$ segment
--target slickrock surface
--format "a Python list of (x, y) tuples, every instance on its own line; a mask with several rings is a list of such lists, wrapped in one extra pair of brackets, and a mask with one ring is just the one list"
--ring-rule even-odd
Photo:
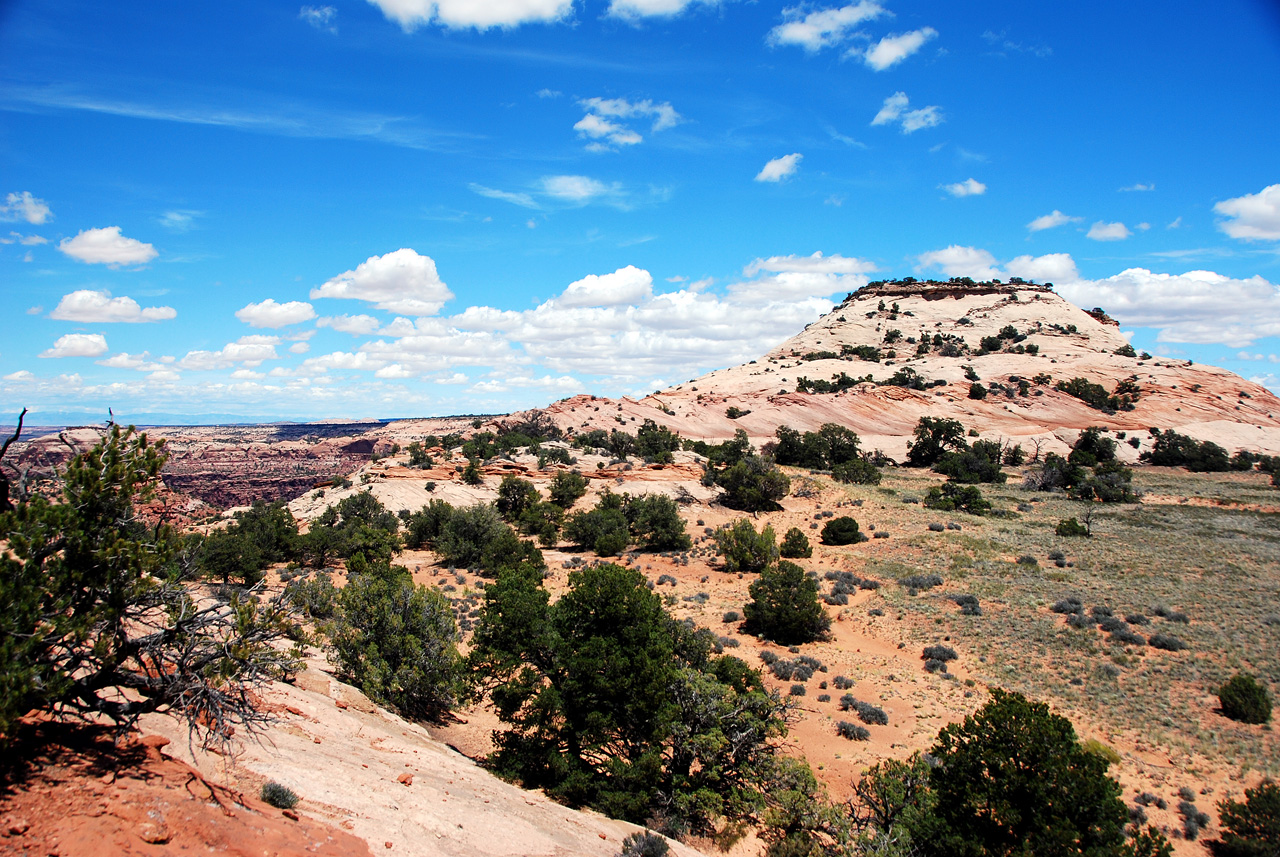
[[(571, 854), (614, 857), (626, 836), (640, 828), (590, 812), (575, 811), (501, 781), (458, 752), (432, 738), (428, 729), (377, 708), (362, 693), (322, 672), (322, 661), (314, 661), (293, 685), (275, 684), (266, 698), (282, 719), (257, 740), (237, 741), (233, 759), (187, 748), (185, 727), (168, 717), (145, 717), (143, 730), (171, 738), (167, 750), (200, 770), (210, 780), (255, 795), (264, 781), (273, 780), (289, 787), (302, 798), (295, 810), (302, 816), (340, 827), (367, 841), (373, 853), (427, 857), (566, 857)], [(697, 852), (672, 841), (672, 855), (697, 857)]]

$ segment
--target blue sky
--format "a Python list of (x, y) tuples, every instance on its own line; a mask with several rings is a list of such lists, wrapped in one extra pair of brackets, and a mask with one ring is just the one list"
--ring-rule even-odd
[(762, 354), (870, 279), (961, 275), (1048, 280), (1075, 302), (1109, 309), (1141, 349), (1222, 365), (1280, 391), (1280, 11), (1266, 0), (1058, 4), (873, 2), (800, 4), (717, 0), (334, 0), (310, 4), (249, 2), (119, 3), (7, 0), (0, 16), (0, 403), (36, 411), (259, 418), (379, 417), (508, 411), (579, 393), (639, 394)]

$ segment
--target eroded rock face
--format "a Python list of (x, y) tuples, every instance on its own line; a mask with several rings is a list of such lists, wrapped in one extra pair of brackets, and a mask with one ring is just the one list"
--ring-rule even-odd
[[(248, 505), (255, 501), (287, 501), (360, 467), (375, 453), (386, 454), (393, 446), (386, 438), (367, 435), (381, 424), (318, 424), (281, 426), (193, 427), (161, 427), (144, 429), (152, 440), (164, 440), (169, 456), (162, 475), (167, 490), (219, 509)], [(49, 483), (75, 455), (87, 450), (103, 438), (103, 428), (71, 428), (16, 445), (5, 459), (6, 470), (15, 486), (21, 481), (33, 488)], [(181, 507), (181, 498), (173, 499)]]
[[(622, 427), (631, 432), (648, 418), (690, 437), (722, 441), (741, 428), (758, 444), (771, 439), (780, 424), (810, 431), (829, 421), (848, 426), (864, 438), (864, 445), (900, 458), (920, 416), (955, 418), (984, 436), (1043, 443), (1045, 451), (1064, 449), (1079, 430), (1096, 424), (1139, 437), (1139, 450), (1123, 444), (1122, 452), (1133, 458), (1152, 443), (1148, 428), (1170, 429), (1227, 447), (1280, 454), (1280, 399), (1262, 387), (1221, 368), (1156, 357), (1127, 356), (1131, 347), (1116, 323), (1103, 312), (1078, 308), (1047, 287), (1036, 284), (902, 282), (871, 285), (850, 295), (832, 311), (756, 361), (716, 371), (645, 398), (616, 401), (579, 396), (550, 405), (542, 413), (566, 432)], [(1100, 410), (1056, 387), (1081, 377), (1113, 394), (1123, 383), (1138, 388), (1131, 410)], [(925, 389), (880, 384), (906, 369), (930, 386)], [(969, 398), (974, 378), (989, 392), (982, 400)], [(839, 392), (799, 392), (804, 387), (835, 385)], [(729, 408), (748, 413), (730, 419)], [(878, 349), (880, 360), (865, 359)]]

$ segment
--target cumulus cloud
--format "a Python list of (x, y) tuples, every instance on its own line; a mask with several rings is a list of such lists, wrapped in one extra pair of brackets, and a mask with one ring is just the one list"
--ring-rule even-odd
[(153, 360), (148, 351), (141, 354), (130, 354), (125, 351), (107, 358), (96, 361), (97, 365), (113, 368), (126, 369), (135, 371), (150, 372), (158, 371), (166, 368), (164, 363)]
[(7, 374), (3, 376), (3, 380), (17, 382), (29, 382), (35, 380), (35, 375), (31, 372), (27, 370), (20, 370)]
[(870, 124), (874, 126), (899, 123), (903, 133), (908, 134), (921, 129), (936, 126), (943, 122), (944, 118), (937, 106), (929, 106), (909, 111), (909, 97), (903, 92), (897, 92), (885, 99), (882, 107)]
[(794, 153), (769, 160), (756, 176), (754, 180), (758, 182), (778, 182), (794, 174), (798, 169), (798, 165), (804, 156), (799, 153)]
[(772, 46), (797, 45), (811, 53), (842, 43), (853, 34), (860, 23), (876, 18), (885, 13), (884, 8), (870, 0), (862, 0), (858, 3), (837, 8), (822, 9), (810, 11), (804, 7), (783, 8), (783, 22), (772, 29), (767, 39)]
[(275, 350), (281, 341), (279, 337), (259, 334), (244, 336), (216, 351), (200, 350), (191, 351), (175, 364), (179, 368), (189, 370), (204, 371), (230, 368), (238, 363), (251, 368), (259, 366), (263, 361), (280, 357)]
[(633, 145), (642, 142), (643, 137), (626, 125), (614, 120), (652, 117), (651, 132), (655, 133), (677, 125), (682, 117), (669, 103), (656, 104), (650, 100), (632, 102), (624, 98), (609, 99), (594, 97), (580, 100), (579, 104), (587, 111), (586, 115), (573, 126), (580, 136), (614, 145)]
[(109, 349), (104, 336), (100, 334), (67, 334), (58, 338), (52, 347), (40, 353), (39, 358), (95, 357), (104, 353)]
[(73, 238), (65, 238), (58, 244), (58, 249), (65, 254), (84, 263), (105, 264), (112, 268), (128, 265), (140, 265), (150, 261), (158, 255), (153, 245), (123, 236), (119, 225), (105, 228), (94, 228), (81, 231)]
[(1027, 225), (1028, 230), (1032, 232), (1036, 232), (1054, 228), (1073, 222), (1081, 222), (1084, 218), (1068, 216), (1055, 209), (1049, 214), (1036, 218)]
[(860, 54), (867, 65), (877, 71), (885, 70), (901, 62), (919, 50), (924, 44), (937, 36), (938, 32), (929, 26), (906, 33), (887, 36)]
[(234, 313), (237, 319), (256, 328), (278, 328), (314, 319), (316, 314), (311, 304), (300, 301), (291, 301), (279, 303), (269, 298), (259, 303), (250, 303)]
[(332, 6), (326, 5), (324, 6), (302, 6), (299, 12), (299, 18), (318, 30), (336, 33), (337, 29), (334, 23), (337, 16), (337, 10)]
[(792, 255), (756, 259), (744, 268), (744, 276), (752, 279), (732, 284), (728, 288), (730, 296), (736, 300), (754, 304), (783, 300), (796, 300), (825, 297), (840, 292), (850, 292), (867, 284), (869, 274), (877, 269), (874, 263), (858, 258), (839, 255), (824, 256), (820, 251), (808, 256)]
[(1215, 212), (1229, 218), (1219, 223), (1219, 228), (1230, 237), (1243, 240), (1280, 240), (1280, 183), (1265, 187), (1261, 192), (1218, 202), (1214, 207)]
[(556, 300), (557, 305), (565, 307), (602, 307), (636, 303), (649, 296), (652, 290), (652, 278), (649, 272), (629, 265), (610, 274), (600, 275), (589, 275), (570, 284)]
[(941, 186), (946, 192), (956, 197), (979, 195), (985, 194), (988, 186), (972, 178), (960, 182)]
[(1103, 221), (1097, 221), (1091, 227), (1086, 236), (1087, 238), (1098, 241), (1114, 241), (1127, 239), (1132, 234), (1123, 222), (1108, 223)]
[(346, 315), (323, 317), (317, 320), (317, 327), (327, 327), (345, 333), (353, 335), (368, 335), (373, 333), (381, 327), (381, 323), (375, 316), (363, 315)]
[(414, 316), (434, 315), (453, 294), (439, 277), (433, 260), (407, 247), (381, 256), (372, 256), (353, 270), (346, 271), (310, 291), (310, 298), (354, 299), (370, 303), (379, 309)]
[(1028, 255), (1018, 256), (1006, 263), (1005, 268), (1008, 274), (1028, 280), (1044, 283), (1064, 283), (1079, 280), (1079, 273), (1072, 257), (1065, 253), (1054, 253), (1035, 257)]
[(164, 321), (176, 317), (176, 310), (166, 306), (142, 308), (134, 299), (127, 297), (112, 298), (109, 291), (78, 290), (64, 296), (50, 314), (51, 318), (58, 320), (97, 323), (136, 323)]
[(28, 223), (38, 225), (43, 224), (53, 217), (50, 207), (45, 201), (34, 196), (28, 191), (7, 193), (4, 204), (0, 204), (0, 221), (24, 221)]
[(651, 17), (672, 17), (677, 16), (696, 3), (703, 5), (718, 5), (721, 0), (611, 0), (608, 12), (609, 15), (634, 22)]
[(511, 27), (534, 22), (552, 22), (563, 19), (571, 13), (574, 0), (368, 0), (379, 8), (387, 18), (399, 24), (407, 33), (424, 24), (434, 23), (453, 29), (473, 28), (482, 31), (495, 27)]
[(1232, 347), (1246, 347), (1258, 338), (1280, 335), (1280, 288), (1260, 276), (1238, 279), (1203, 270), (1174, 274), (1156, 273), (1144, 268), (1132, 268), (1102, 280), (1083, 280), (1056, 287), (1059, 292), (1081, 306), (1104, 306), (1112, 316), (1126, 324), (1159, 328), (1159, 340), (1164, 342), (1219, 343)]
[(997, 266), (997, 261), (990, 252), (969, 246), (951, 245), (944, 249), (926, 252), (917, 257), (917, 270), (921, 271), (936, 267), (949, 277), (961, 277), (966, 276), (980, 280), (987, 280), (1001, 277), (1002, 273)]

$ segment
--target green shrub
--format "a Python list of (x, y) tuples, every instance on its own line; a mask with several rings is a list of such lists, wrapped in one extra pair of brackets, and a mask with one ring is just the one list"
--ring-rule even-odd
[(931, 467), (948, 451), (955, 451), (967, 448), (964, 426), (957, 420), (943, 418), (921, 417), (914, 430), (914, 440), (908, 443), (906, 464), (913, 467)]
[(812, 556), (812, 548), (806, 535), (799, 528), (791, 527), (786, 533), (779, 549), (779, 556), (789, 559), (800, 558), (807, 558)]
[(420, 510), (411, 514), (406, 524), (405, 546), (415, 550), (435, 547), (437, 541), (454, 512), (453, 506), (442, 500), (432, 500)]
[(868, 540), (866, 536), (860, 532), (859, 524), (854, 518), (847, 516), (841, 516), (828, 521), (821, 530), (821, 540), (824, 545), (844, 545), (860, 543)]
[(871, 462), (860, 458), (845, 463), (837, 464), (832, 467), (832, 478), (838, 482), (851, 484), (879, 485), (882, 478), (881, 471)]
[(289, 582), (284, 592), (292, 604), (313, 619), (325, 619), (332, 618), (337, 608), (338, 591), (333, 585), (331, 578), (327, 574), (317, 573), (314, 578), (300, 578)]
[(576, 471), (558, 471), (552, 479), (549, 488), (550, 501), (566, 510), (570, 509), (587, 491), (587, 479)]
[(1151, 450), (1141, 453), (1140, 459), (1150, 464), (1162, 466), (1182, 466), (1193, 472), (1225, 472), (1231, 469), (1231, 460), (1225, 449), (1210, 441), (1199, 442), (1190, 437), (1169, 430), (1155, 433), (1155, 440)]
[(948, 482), (940, 486), (931, 487), (922, 502), (925, 507), (946, 511), (961, 511), (976, 515), (984, 515), (991, 511), (991, 503), (985, 499), (977, 486)]
[(1266, 687), (1257, 681), (1253, 675), (1246, 673), (1237, 673), (1217, 690), (1223, 714), (1231, 719), (1250, 724), (1266, 723), (1270, 720), (1272, 711), (1272, 699)]
[(1089, 527), (1079, 522), (1074, 516), (1060, 521), (1056, 526), (1055, 532), (1058, 536), (1065, 537), (1087, 537), (1091, 535)]
[(600, 498), (596, 507), (588, 511), (574, 513), (565, 520), (564, 534), (567, 539), (580, 547), (591, 550), (602, 556), (613, 556), (624, 550), (629, 540), (629, 529), (627, 519), (622, 507), (623, 497), (606, 491)]
[(742, 517), (729, 526), (715, 531), (713, 537), (724, 562), (725, 570), (729, 572), (757, 573), (777, 560), (780, 554), (773, 528), (767, 523), (758, 534), (748, 519)]
[(785, 645), (794, 645), (813, 641), (823, 636), (830, 627), (830, 621), (818, 599), (818, 585), (814, 579), (807, 576), (801, 566), (784, 560), (760, 572), (760, 577), (749, 586), (750, 599), (744, 607), (745, 620), (744, 627), (745, 632), (768, 638)]
[(691, 540), (686, 531), (685, 524), (679, 513), (678, 505), (671, 497), (661, 494), (634, 496), (624, 496), (623, 510), (627, 523), (631, 541), (645, 550), (656, 551), (669, 551), (686, 550), (691, 547)]
[(262, 785), (260, 792), (260, 796), (263, 801), (272, 806), (279, 809), (292, 809), (299, 801), (299, 796), (286, 786), (270, 780)]
[(382, 564), (352, 578), (338, 596), (342, 614), (332, 640), (338, 672), (373, 700), (393, 707), (411, 717), (438, 718), (450, 709), (460, 688), (461, 660), (456, 645), (458, 635), (451, 606), (444, 594), (424, 586), (415, 586), (406, 569)]
[(1218, 804), (1220, 825), (1223, 830), (1220, 843), (1213, 843), (1215, 853), (1224, 857), (1280, 857), (1280, 786), (1273, 781), (1266, 780), (1254, 788), (1245, 790), (1245, 800), (1241, 802), (1225, 799)]
[(1050, 712), (1047, 705), (995, 688), (990, 701), (962, 723), (944, 727), (930, 753), (939, 763), (929, 769), (934, 808), (909, 822), (911, 840), (927, 855), (1116, 854), (1122, 848), (1127, 814), (1119, 784), (1107, 776), (1108, 761), (1082, 748), (1069, 721)]
[(713, 482), (725, 491), (720, 501), (727, 507), (744, 512), (776, 511), (782, 507), (777, 503), (790, 492), (790, 479), (770, 461), (760, 456), (747, 455), (732, 465), (713, 474)]
[[(471, 567), (479, 564), (490, 545), (505, 533), (510, 534), (511, 530), (502, 520), (493, 504), (479, 503), (471, 506), (455, 509), (442, 524), (436, 540), (436, 551), (447, 561), (460, 567)], [(442, 501), (432, 501), (431, 507)]]
[(972, 400), (982, 400), (986, 398), (988, 391), (984, 385), (978, 382), (970, 383), (968, 394), (968, 398)]
[(541, 499), (537, 490), (531, 482), (512, 475), (505, 475), (499, 486), (496, 507), (503, 519), (510, 523), (518, 522), (527, 510)]

